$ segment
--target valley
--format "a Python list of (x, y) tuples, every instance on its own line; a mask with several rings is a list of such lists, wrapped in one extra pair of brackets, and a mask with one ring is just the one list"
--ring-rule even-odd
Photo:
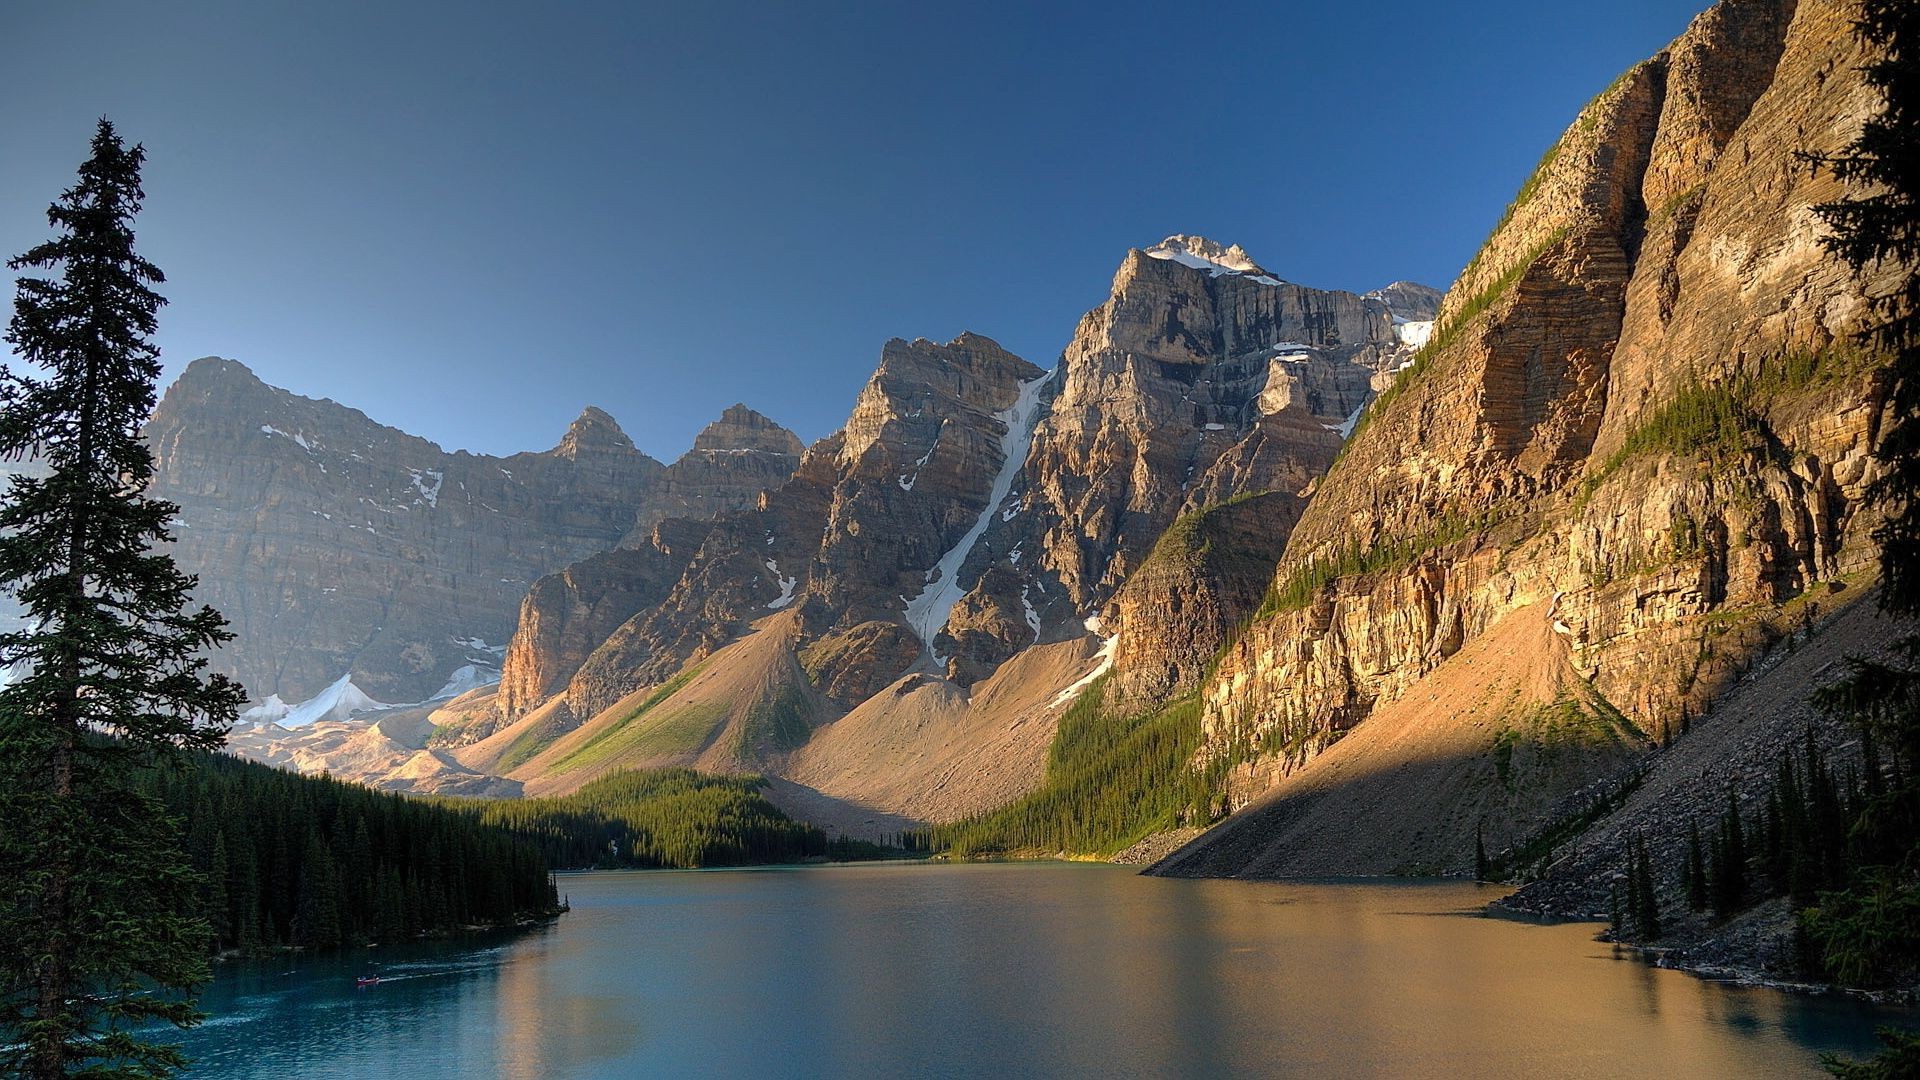
[[(173, 552), (239, 634), (215, 661), (256, 699), (228, 748), (255, 760), (420, 795), (555, 797), (632, 770), (681, 768), (766, 779), (768, 800), (835, 838), (913, 843), (958, 856), (1103, 856), (1175, 877), (1497, 876), (1522, 885), (1510, 907), (1567, 918), (1601, 915), (1630, 838), (1668, 867), (1684, 860), (1683, 788), (1759, 812), (1779, 743), (1800, 732), (1848, 764), (1863, 753), (1851, 730), (1808, 702), (1856, 654), (1887, 656), (1901, 625), (1872, 614), (1879, 554), (1866, 498), (1889, 408), (1890, 359), (1855, 340), (1903, 267), (1856, 273), (1820, 239), (1818, 209), (1845, 189), (1801, 156), (1841, 153), (1873, 103), (1838, 0), (1723, 0), (1580, 110), (1448, 290), (1400, 280), (1363, 294), (1298, 285), (1242, 248), (1183, 233), (1123, 253), (1108, 290), (1046, 367), (980, 334), (887, 341), (840, 429), (810, 445), (745, 403), (726, 410), (670, 465), (641, 454), (613, 417), (589, 405), (553, 449), (498, 458), (447, 452), (345, 407), (268, 387), (236, 360), (197, 360), (167, 393), (146, 432), (159, 464), (153, 490), (181, 506)], [(1764, 968), (1777, 940), (1744, 953)]]

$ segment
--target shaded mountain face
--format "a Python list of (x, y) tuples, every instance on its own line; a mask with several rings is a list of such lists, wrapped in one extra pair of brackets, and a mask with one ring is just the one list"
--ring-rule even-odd
[[(348, 702), (411, 703), (458, 692), (496, 676), (527, 588), (544, 574), (613, 547), (661, 504), (718, 509), (752, 502), (755, 482), (793, 458), (759, 415), (732, 409), (709, 441), (710, 456), (753, 461), (751, 471), (709, 468), (704, 456), (665, 467), (636, 449), (610, 416), (587, 408), (552, 450), (502, 458), (455, 452), (375, 422), (354, 409), (268, 387), (237, 361), (210, 358), (194, 361), (164, 396), (145, 430), (155, 456), (154, 494), (179, 504), (174, 555), (184, 569), (199, 576), (198, 598), (226, 614), (238, 636), (214, 658), (263, 705), (257, 719), (283, 719), (284, 702), (308, 702), (346, 680), (335, 695)], [(727, 440), (741, 430), (746, 455), (725, 455)]]
[(778, 487), (794, 474), (804, 448), (797, 435), (742, 404), (734, 404), (697, 436), (691, 449), (662, 472), (657, 485), (640, 510), (626, 542), (629, 546), (644, 546), (655, 527), (671, 517), (702, 522), (722, 513), (754, 507), (762, 493)]
[[(1313, 757), (1336, 737), (1396, 702), (1426, 699), (1429, 677), (1493, 627), (1541, 619), (1564, 649), (1514, 649), (1483, 657), (1483, 683), (1514, 666), (1569, 688), (1552, 702), (1527, 701), (1511, 716), (1481, 715), (1479, 752), (1492, 753), (1500, 731), (1522, 742), (1551, 740), (1555, 706), (1568, 703), (1594, 723), (1619, 715), (1639, 739), (1672, 737), (1707, 710), (1790, 627), (1860, 592), (1875, 564), (1859, 497), (1876, 469), (1868, 453), (1886, 401), (1880, 360), (1851, 347), (1871, 297), (1887, 290), (1899, 267), (1860, 280), (1822, 246), (1815, 206), (1843, 195), (1839, 182), (1794, 156), (1842, 149), (1875, 104), (1843, 3), (1728, 0), (1703, 13), (1671, 47), (1630, 71), (1580, 113), (1520, 192), (1506, 217), (1445, 298), (1428, 351), (1369, 414), (1295, 526), (1264, 614), (1225, 655), (1205, 693), (1212, 753), (1245, 756), (1241, 802), (1303, 765), (1302, 796), (1325, 784)], [(1486, 816), (1489, 847), (1522, 840), (1546, 818), (1505, 817), (1487, 799), (1495, 784), (1451, 807), (1464, 821)], [(1234, 865), (1295, 865), (1252, 847), (1231, 858), (1184, 861), (1232, 874)], [(1454, 868), (1472, 853), (1460, 842), (1418, 856)], [(1390, 768), (1348, 747), (1334, 769)]]

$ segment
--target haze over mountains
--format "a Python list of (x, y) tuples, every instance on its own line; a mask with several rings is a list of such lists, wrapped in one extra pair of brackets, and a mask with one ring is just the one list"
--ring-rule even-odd
[[(1403, 281), (1364, 295), (1301, 286), (1239, 248), (1185, 235), (1124, 253), (1105, 302), (1086, 314), (1050, 369), (980, 336), (888, 342), (841, 430), (810, 446), (744, 405), (728, 410), (671, 466), (641, 455), (609, 416), (589, 408), (552, 450), (500, 459), (444, 452), (344, 407), (274, 391), (233, 361), (199, 360), (168, 393), (151, 425), (160, 494), (182, 505), (177, 555), (241, 635), (218, 659), (264, 703), (233, 741), (240, 753), (406, 790), (563, 793), (616, 769), (674, 764), (772, 775), (774, 796), (799, 816), (863, 836), (963, 818), (1007, 804), (1041, 784), (1061, 715), (1084, 694), (1117, 717), (1197, 701), (1205, 736), (1188, 768), (1217, 780), (1221, 823), (1199, 814), (1135, 853), (1170, 873), (1224, 876), (1464, 871), (1477, 840), (1516, 865), (1574, 852), (1538, 906), (1591, 914), (1628, 823), (1694, 812), (1678, 768), (1739, 799), (1761, 799), (1771, 745), (1812, 723), (1803, 692), (1827, 670), (1782, 661), (1787, 646), (1834, 657), (1886, 637), (1852, 602), (1870, 591), (1875, 555), (1859, 505), (1886, 399), (1880, 360), (1848, 345), (1882, 279), (1857, 280), (1820, 243), (1815, 207), (1842, 190), (1792, 155), (1842, 148), (1872, 105), (1843, 5), (1827, 0), (1725, 0), (1578, 114), (1447, 294)], [(1582, 839), (1566, 823), (1599, 803), (1614, 815)]]
[[(743, 405), (727, 411), (670, 467), (639, 454), (611, 418), (590, 407), (552, 451), (503, 459), (445, 453), (345, 408), (268, 389), (234, 361), (197, 361), (166, 396), (149, 430), (160, 464), (156, 489), (182, 505), (177, 556), (203, 579), (202, 596), (231, 616), (244, 644), (219, 658), (262, 702), (249, 717), (266, 728), (236, 740), (270, 758), (396, 784), (471, 786), (462, 766), (553, 784), (528, 754), (588, 723), (619, 729), (627, 717), (600, 717), (632, 695), (663, 684), (778, 611), (788, 643), (759, 687), (714, 686), (737, 730), (712, 717), (682, 738), (603, 758), (598, 766), (694, 761), (716, 768), (765, 768), (819, 727), (915, 672), (963, 709), (969, 687), (1036, 643), (1094, 664), (1104, 639), (1087, 629), (1166, 525), (1182, 512), (1244, 494), (1290, 500), (1331, 463), (1347, 426), (1376, 385), (1384, 386), (1429, 324), (1439, 293), (1403, 282), (1369, 298), (1285, 284), (1235, 249), (1180, 236), (1126, 258), (1107, 304), (1089, 315), (1051, 374), (972, 334), (948, 343), (890, 341), (843, 430), (802, 453), (794, 436)], [(280, 729), (453, 697), (504, 676), (497, 689), (464, 697), (445, 717), (435, 751), (388, 747), (371, 773)], [(1029, 696), (1039, 713), (1084, 672), (1067, 662)], [(491, 749), (514, 745), (513, 771)]]

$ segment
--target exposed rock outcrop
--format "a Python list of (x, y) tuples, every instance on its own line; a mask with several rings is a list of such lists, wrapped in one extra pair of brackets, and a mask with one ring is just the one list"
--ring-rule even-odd
[[(962, 576), (976, 584), (955, 611), (959, 638), (949, 671), (964, 679), (977, 678), (1033, 641), (1079, 633), (1086, 616), (1102, 612), (1175, 518), (1248, 494), (1271, 491), (1302, 493), (1338, 456), (1351, 418), (1413, 353), (1401, 338), (1390, 300), (1288, 284), (1263, 268), (1241, 250), (1197, 237), (1175, 236), (1123, 259), (1107, 302), (1083, 318), (1056, 374), (1057, 388), (1038, 426), (1012, 503), (990, 527)], [(1396, 293), (1411, 298), (1416, 316), (1431, 310), (1420, 286), (1402, 285)], [(1138, 663), (1155, 663), (1137, 648), (1127, 655)]]
[[(928, 648), (905, 623), (907, 603), (927, 588), (941, 561), (988, 512), (995, 478), (1007, 464), (1007, 442), (1023, 442), (1024, 430), (1012, 431), (1005, 413), (1035, 396), (1043, 372), (984, 338), (970, 333), (944, 345), (923, 340), (888, 342), (844, 429), (806, 451), (793, 478), (748, 510), (720, 516), (664, 595), (638, 606), (578, 664), (564, 691), (568, 709), (575, 717), (594, 717), (634, 691), (663, 683), (687, 665), (723, 647), (772, 610), (798, 613), (793, 647), (805, 658), (807, 674), (833, 700), (849, 706), (893, 680)], [(502, 701), (508, 720), (533, 707), (534, 696)], [(544, 646), (528, 641), (529, 667), (565, 667), (532, 659)]]
[[(1207, 692), (1210, 745), (1218, 755), (1261, 746), (1279, 758), (1245, 765), (1241, 775), (1283, 775), (1388, 704), (1406, 699), (1467, 644), (1523, 607), (1549, 610), (1574, 672), (1646, 735), (1664, 739), (1706, 708), (1773, 637), (1770, 616), (1823, 582), (1864, 572), (1873, 558), (1858, 505), (1884, 389), (1874, 361), (1842, 347), (1881, 281), (1858, 281), (1819, 244), (1814, 205), (1840, 196), (1839, 183), (1793, 157), (1843, 147), (1871, 106), (1844, 5), (1826, 0), (1727, 0), (1701, 16), (1673, 46), (1630, 72), (1580, 113), (1444, 301), (1433, 342), (1404, 380), (1374, 406), (1292, 533), (1267, 612), (1226, 654)], [(1495, 812), (1462, 803), (1463, 815)]]
[(512, 633), (521, 596), (539, 576), (612, 545), (627, 532), (661, 465), (639, 452), (607, 414), (589, 408), (551, 451), (498, 458), (444, 450), (330, 401), (306, 399), (266, 385), (236, 361), (208, 358), (193, 362), (159, 404), (145, 432), (156, 456), (152, 493), (180, 505), (174, 557), (200, 580), (197, 597), (227, 615), (238, 637), (213, 659), (259, 699), (305, 700), (348, 674), (363, 693), (383, 702), (414, 702), (431, 697), (462, 666), (499, 664), (486, 643), (501, 643)]
[(1266, 593), (1270, 572), (1306, 502), (1296, 494), (1266, 491), (1182, 516), (1162, 534), (1144, 562), (1129, 578), (1116, 597), (1115, 612), (1121, 628), (1114, 659), (1116, 700), (1162, 701), (1194, 688), (1233, 632), (1254, 613)]
[(663, 470), (653, 493), (641, 509), (626, 544), (645, 547), (655, 526), (671, 518), (705, 521), (724, 513), (754, 508), (762, 494), (781, 486), (793, 475), (804, 449), (797, 435), (743, 404), (734, 404), (697, 436), (690, 450)]

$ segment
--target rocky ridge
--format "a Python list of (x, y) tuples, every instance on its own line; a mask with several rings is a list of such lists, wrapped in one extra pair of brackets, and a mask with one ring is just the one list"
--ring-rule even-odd
[(166, 393), (145, 430), (157, 465), (152, 492), (180, 505), (173, 554), (201, 582), (196, 596), (226, 614), (238, 637), (214, 659), (256, 698), (254, 720), (273, 722), (346, 678), (364, 703), (409, 703), (450, 696), (497, 674), (524, 595), (543, 575), (614, 547), (663, 503), (677, 508), (703, 490), (705, 505), (732, 506), (758, 496), (747, 491), (782, 462), (787, 447), (756, 413), (734, 409), (703, 438), (715, 453), (736, 433), (754, 464), (752, 473), (694, 467), (685, 459), (667, 468), (637, 450), (615, 421), (600, 409), (586, 408), (552, 450), (500, 458), (445, 450), (330, 401), (304, 398), (264, 384), (239, 362), (209, 357), (192, 363)]
[[(1779, 634), (1777, 614), (1811, 592), (1865, 573), (1874, 558), (1858, 508), (1884, 392), (1874, 361), (1846, 347), (1878, 282), (1857, 280), (1819, 245), (1814, 205), (1839, 197), (1839, 183), (1792, 156), (1842, 147), (1871, 107), (1844, 4), (1727, 0), (1704, 13), (1669, 49), (1633, 69), (1585, 109), (1543, 161), (1483, 250), (1445, 297), (1433, 339), (1403, 381), (1377, 402), (1293, 531), (1262, 616), (1226, 654), (1206, 692), (1210, 753), (1242, 761), (1233, 802), (1284, 799), (1289, 779), (1343, 733), (1424, 686), (1424, 678), (1512, 612), (1538, 605), (1550, 611), (1575, 676), (1648, 738), (1667, 739), (1708, 708)], [(1487, 842), (1517, 842), (1546, 823), (1540, 815), (1493, 816)], [(1456, 870), (1468, 853), (1456, 849), (1443, 865)]]
[[(962, 695), (1024, 649), (1087, 635), (1116, 589), (1183, 505), (1193, 513), (1234, 498), (1264, 496), (1229, 515), (1236, 556), (1207, 564), (1206, 614), (1185, 625), (1177, 643), (1144, 627), (1131, 648), (1136, 655), (1166, 644), (1181, 655), (1170, 665), (1191, 680), (1259, 592), (1248, 560), (1270, 568), (1307, 488), (1339, 452), (1344, 425), (1412, 352), (1390, 302), (1283, 283), (1238, 249), (1183, 235), (1127, 256), (1108, 303), (1088, 316), (1051, 377), (975, 334), (946, 343), (891, 341), (843, 429), (806, 451), (791, 481), (748, 510), (718, 517), (665, 597), (649, 600), (585, 656), (544, 627), (584, 625), (579, 611), (618, 612), (550, 585), (529, 596), (490, 731), (522, 720), (554, 738), (727, 647), (770, 611), (798, 612), (795, 656), (821, 695), (816, 725), (863, 704), (912, 671), (934, 672)], [(1395, 288), (1413, 315), (1430, 315), (1435, 292), (1403, 283)], [(645, 590), (594, 587), (632, 607)], [(584, 563), (576, 576), (592, 580), (600, 567)], [(547, 675), (572, 672), (563, 690)]]

